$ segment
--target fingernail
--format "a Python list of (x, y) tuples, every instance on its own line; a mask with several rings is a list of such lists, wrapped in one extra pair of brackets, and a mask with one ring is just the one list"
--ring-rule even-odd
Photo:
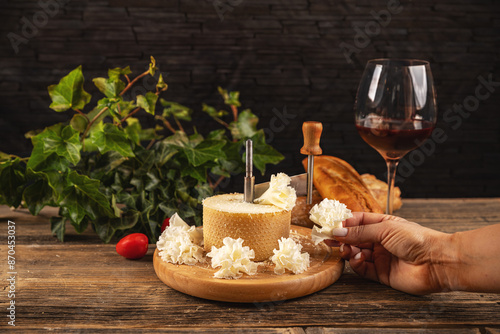
[(363, 253), (360, 252), (358, 253), (354, 256), (354, 257), (355, 260), (359, 260), (361, 258), (361, 254)]
[(332, 230), (332, 232), (333, 236), (342, 237), (346, 236), (348, 231), (347, 228), (336, 228)]
[(344, 252), (344, 244), (341, 244), (339, 250), (341, 253)]

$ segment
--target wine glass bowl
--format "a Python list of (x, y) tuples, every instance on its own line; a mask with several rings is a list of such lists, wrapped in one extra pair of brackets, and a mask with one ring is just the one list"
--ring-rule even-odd
[(388, 196), (386, 214), (392, 214), (392, 193), (397, 165), (402, 157), (422, 144), (430, 135), (436, 124), (436, 103), (434, 85), (430, 65), (427, 61), (410, 59), (377, 59), (368, 61), (361, 79), (358, 89), (355, 106), (355, 125), (362, 139), (379, 152), (386, 161), (388, 168)]

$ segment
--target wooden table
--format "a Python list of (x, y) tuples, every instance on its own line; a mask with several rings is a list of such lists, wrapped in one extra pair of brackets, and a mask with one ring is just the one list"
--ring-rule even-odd
[[(500, 333), (500, 295), (462, 292), (440, 293), (421, 297), (403, 293), (377, 283), (361, 279), (347, 267), (342, 277), (331, 286), (315, 294), (289, 301), (252, 304), (237, 304), (211, 301), (185, 295), (166, 286), (154, 275), (152, 256), (155, 246), (151, 245), (147, 256), (140, 260), (127, 260), (116, 254), (113, 244), (104, 244), (90, 231), (80, 235), (70, 231), (65, 243), (61, 243), (51, 236), (48, 217), (57, 211), (49, 209), (37, 217), (30, 216), (25, 210), (11, 211), (3, 205), (0, 209), (2, 269), (2, 284), (3, 290), (0, 307), (0, 332), (9, 328), (7, 314), (8, 300), (6, 295), (9, 290), (7, 258), (7, 219), (15, 222), (15, 272), (15, 324), (23, 333), (50, 330), (63, 333), (89, 332), (93, 333), (108, 332), (140, 333), (144, 332), (187, 333), (198, 331), (210, 333), (261, 333), (415, 333), (419, 332), (450, 333)], [(488, 199), (408, 199), (396, 214), (435, 229), (447, 232), (462, 231), (500, 222), (500, 198)]]

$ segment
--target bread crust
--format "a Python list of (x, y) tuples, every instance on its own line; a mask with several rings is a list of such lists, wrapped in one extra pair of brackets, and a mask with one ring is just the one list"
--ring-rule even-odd
[[(346, 205), (352, 212), (371, 212), (382, 213), (384, 212), (362, 180), (360, 176), (352, 166), (343, 160), (336, 157), (335, 156), (316, 156), (314, 160), (314, 185), (322, 198), (334, 199)], [(307, 171), (307, 159), (303, 159), (303, 166)]]
[[(387, 199), (387, 194), (388, 188), (387, 183), (378, 179), (372, 174), (362, 174), (361, 178), (381, 207), (384, 208), (386, 207)], [(393, 210), (395, 211), (401, 208), (402, 204), (400, 187), (394, 187), (393, 192), (394, 190), (393, 197)]]

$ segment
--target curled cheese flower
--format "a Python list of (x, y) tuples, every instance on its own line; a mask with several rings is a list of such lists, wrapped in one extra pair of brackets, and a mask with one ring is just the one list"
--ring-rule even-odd
[(275, 266), (274, 272), (279, 275), (285, 273), (285, 268), (291, 271), (295, 274), (299, 274), (307, 270), (309, 266), (310, 262), (310, 257), (307, 252), (301, 253), (302, 245), (296, 242), (290, 238), (282, 238), (278, 240), (279, 244), (279, 250), (273, 250), (274, 254), (271, 259)]
[(236, 279), (241, 277), (243, 272), (249, 275), (253, 275), (257, 273), (258, 264), (252, 261), (255, 256), (255, 252), (247, 246), (243, 246), (244, 240), (240, 238), (235, 239), (226, 236), (223, 241), (224, 246), (217, 248), (213, 245), (211, 251), (206, 255), (212, 258), (212, 268), (222, 267), (214, 275), (215, 278)]
[(184, 264), (193, 265), (199, 262), (204, 262), (202, 243), (203, 243), (203, 235), (201, 229), (197, 229), (193, 226), (190, 226), (186, 223), (175, 213), (170, 219), (170, 224), (162, 233), (157, 243), (157, 248), (159, 251), (159, 255), (164, 261), (176, 264)]
[(332, 239), (332, 230), (338, 228), (342, 228), (342, 222), (349, 218), (353, 217), (351, 210), (348, 209), (345, 204), (339, 202), (339, 201), (326, 198), (314, 206), (310, 211), (309, 219), (321, 227), (314, 226), (312, 233), (312, 239), (316, 245), (317, 244), (326, 239)]
[(254, 200), (255, 203), (260, 204), (270, 205), (274, 205), (280, 208), (288, 211), (293, 209), (297, 198), (296, 194), (295, 189), (289, 186), (291, 179), (289, 176), (284, 173), (279, 173), (276, 175), (272, 175), (270, 180), (269, 187), (260, 197)]

